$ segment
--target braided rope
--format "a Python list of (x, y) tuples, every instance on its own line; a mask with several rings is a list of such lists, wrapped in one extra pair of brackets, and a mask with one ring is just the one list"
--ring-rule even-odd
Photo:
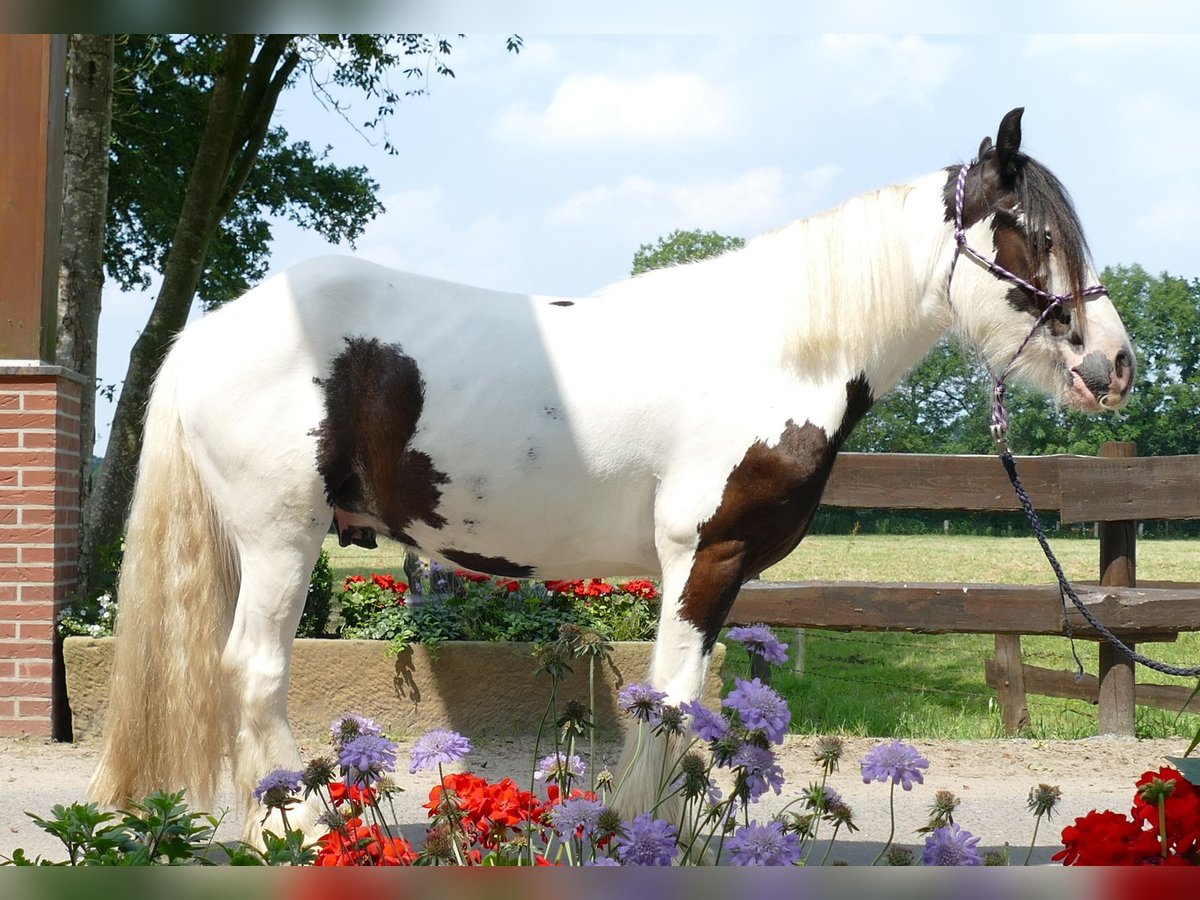
[[(982, 255), (967, 243), (964, 224), (965, 186), (970, 164), (964, 164), (957, 175), (955, 191), (955, 247), (946, 284), (947, 302), (954, 308), (950, 298), (950, 286), (960, 254), (965, 253), (995, 277), (1016, 285), (1046, 300), (1048, 305), (998, 377), (984, 357), (983, 362), (993, 382), (993, 402), (990, 431), (998, 446), (1000, 458), (1037, 540), (1057, 579), (1061, 592), (1071, 601), (1087, 623), (1106, 641), (1134, 662), (1164, 674), (1179, 677), (1200, 677), (1200, 666), (1179, 667), (1145, 656), (1126, 644), (1102, 623), (1084, 604), (1066, 577), (1059, 562), (1050, 547), (1046, 533), (1016, 470), (1015, 460), (1007, 446), (1008, 414), (1005, 401), (1006, 379), (1014, 364), (1038, 330), (1046, 324), (1055, 308), (1070, 301), (1070, 296), (1050, 294)], [(1069, 619), (1064, 615), (1064, 625), (1077, 669), (1077, 677), (1082, 677), (1084, 669), (1077, 651)], [(1107, 294), (1107, 289), (1098, 283), (1083, 290), (1080, 296), (1085, 297)]]

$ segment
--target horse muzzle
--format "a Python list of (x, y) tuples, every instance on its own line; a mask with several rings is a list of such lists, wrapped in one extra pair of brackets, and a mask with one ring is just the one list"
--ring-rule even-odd
[(1073, 407), (1090, 411), (1116, 411), (1125, 406), (1131, 392), (1136, 368), (1133, 355), (1129, 347), (1123, 347), (1111, 355), (1097, 350), (1088, 353), (1075, 365), (1070, 368), (1071, 382), (1068, 388), (1068, 399)]

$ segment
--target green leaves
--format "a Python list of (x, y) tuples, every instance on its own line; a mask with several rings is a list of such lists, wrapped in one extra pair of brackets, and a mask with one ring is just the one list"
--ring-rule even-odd
[(675, 230), (668, 236), (659, 238), (655, 245), (642, 244), (634, 254), (631, 274), (636, 275), (655, 269), (688, 263), (719, 255), (730, 250), (739, 249), (745, 245), (745, 240), (740, 237), (725, 236), (713, 231), (691, 231)]

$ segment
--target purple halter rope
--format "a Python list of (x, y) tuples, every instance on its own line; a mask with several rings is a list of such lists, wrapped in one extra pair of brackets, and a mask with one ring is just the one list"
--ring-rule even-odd
[[(950, 286), (959, 256), (964, 253), (998, 279), (1009, 282), (1047, 301), (1046, 307), (999, 376), (994, 373), (984, 357), (983, 362), (993, 382), (993, 402), (990, 431), (1001, 448), (1005, 446), (1008, 427), (1008, 415), (1005, 402), (1006, 378), (1016, 360), (1026, 348), (1035, 333), (1049, 321), (1055, 309), (1071, 300), (1070, 296), (1050, 293), (1036, 286), (981, 254), (969, 245), (966, 238), (964, 223), (965, 185), (971, 164), (963, 164), (957, 177), (955, 191), (955, 239), (956, 245), (947, 280), (947, 298), (950, 298)], [(1080, 295), (1084, 298), (1106, 294), (1108, 289), (1098, 284), (1084, 289)]]

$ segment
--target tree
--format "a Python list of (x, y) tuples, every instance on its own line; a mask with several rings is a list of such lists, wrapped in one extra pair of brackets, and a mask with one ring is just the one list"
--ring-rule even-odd
[[(207, 307), (237, 296), (265, 271), (271, 232), (265, 214), (284, 215), (332, 241), (353, 241), (382, 207), (376, 196), (377, 186), (362, 167), (337, 167), (305, 142), (289, 143), (285, 130), (270, 125), (281, 92), (304, 79), (344, 115), (332, 92), (338, 88), (356, 89), (378, 104), (366, 128), (380, 127), (402, 96), (423, 93), (426, 73), (454, 76), (444, 61), (452, 49), (448, 40), (421, 35), (267, 35), (123, 36), (117, 46), (118, 81), (115, 85), (106, 268), (123, 287), (149, 285), (149, 271), (162, 272), (162, 284), (147, 322), (133, 348), (106, 454), (85, 516), (80, 579), (88, 591), (97, 583), (97, 551), (118, 541), (130, 501), (142, 439), (142, 420), (151, 385), (170, 343), (183, 326), (197, 291)], [(418, 86), (400, 94), (388, 85), (387, 75), (398, 67)], [(520, 37), (508, 41), (510, 51), (520, 51)], [(385, 149), (396, 151), (385, 133)]]
[[(114, 60), (114, 35), (71, 34), (68, 43), (68, 79), (67, 124), (65, 135), (60, 265), (58, 295), (56, 363), (83, 375), (94, 386), (96, 374), (96, 341), (103, 283), (104, 218), (107, 202)], [(81, 392), (80, 433), (80, 505), (88, 501), (95, 431), (95, 390), (90, 387)]]
[(673, 265), (680, 265), (719, 255), (730, 250), (739, 249), (745, 245), (745, 238), (724, 236), (714, 231), (676, 230), (665, 237), (660, 237), (655, 245), (642, 244), (634, 254), (631, 274), (635, 276), (648, 271)]

